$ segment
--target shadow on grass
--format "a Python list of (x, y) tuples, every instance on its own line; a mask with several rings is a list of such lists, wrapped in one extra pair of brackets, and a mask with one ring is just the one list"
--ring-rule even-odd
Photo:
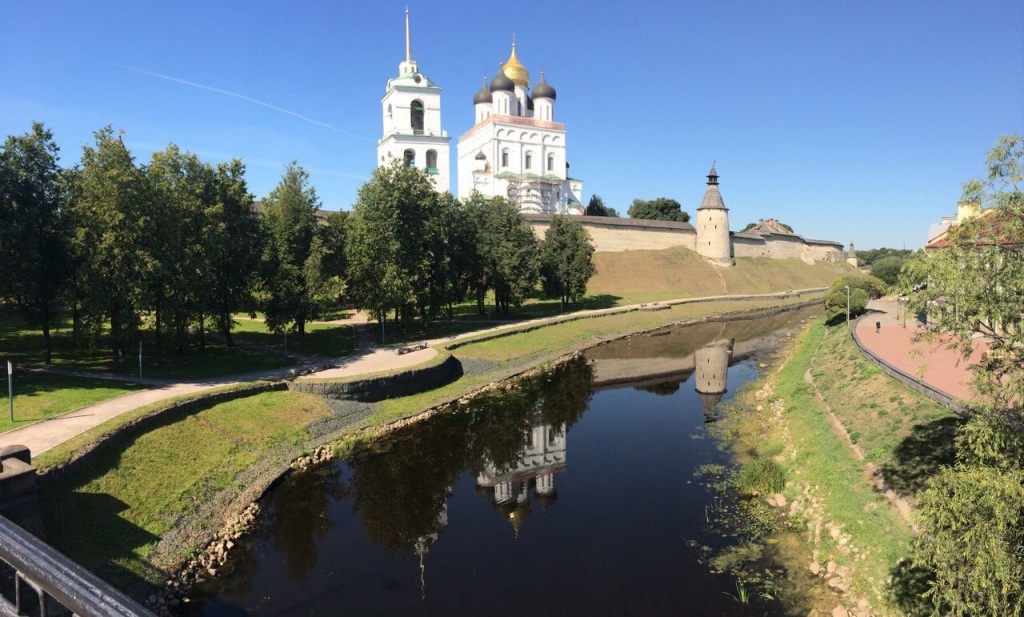
[(137, 551), (160, 540), (157, 536), (126, 520), (122, 515), (129, 505), (108, 494), (72, 491), (63, 486), (47, 488), (40, 495), (40, 507), (47, 541), (61, 552), (115, 586), (137, 598), (146, 596), (154, 583), (163, 579), (166, 573), (155, 568), (140, 557)]
[(924, 615), (933, 614), (934, 608), (924, 594), (928, 592), (934, 582), (934, 573), (927, 569), (916, 565), (911, 558), (900, 562), (892, 569), (891, 574), (892, 579), (889, 590), (896, 605), (907, 615)]
[(928, 423), (914, 426), (910, 434), (896, 448), (893, 453), (894, 461), (883, 466), (882, 471), (894, 490), (905, 496), (911, 496), (922, 490), (928, 479), (937, 473), (942, 466), (952, 465), (955, 461), (955, 437), (965, 421), (959, 417), (946, 417)]
[(371, 322), (370, 326), (377, 345), (400, 345), (429, 339), (450, 337), (527, 320), (552, 317), (580, 311), (604, 309), (616, 307), (621, 297), (607, 294), (586, 297), (577, 303), (563, 306), (559, 299), (543, 299), (530, 301), (523, 306), (512, 308), (509, 314), (504, 315), (493, 312), (493, 304), (487, 304), (487, 312), (484, 316), (479, 314), (475, 303), (466, 303), (456, 306), (453, 312), (455, 318), (447, 321), (434, 321), (425, 325), (419, 321), (402, 324), (389, 321), (384, 326), (384, 343), (381, 339), (381, 329), (379, 323)]

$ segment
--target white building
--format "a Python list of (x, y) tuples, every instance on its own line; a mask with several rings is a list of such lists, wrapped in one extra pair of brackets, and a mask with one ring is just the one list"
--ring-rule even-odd
[(385, 94), (381, 100), (383, 116), (383, 136), (377, 145), (378, 166), (388, 165), (392, 159), (403, 159), (407, 165), (425, 169), (433, 179), (438, 192), (450, 191), (450, 139), (441, 124), (441, 89), (419, 71), (419, 65), (411, 56), (409, 13), (407, 8), (405, 18), (406, 49), (405, 60), (399, 64), (399, 75), (388, 80)]
[(529, 72), (519, 60), (513, 43), (511, 55), (490, 84), (485, 83), (474, 97), (475, 125), (460, 137), (457, 147), (458, 198), (467, 198), (475, 192), (488, 197), (502, 196), (519, 206), (521, 212), (559, 214), (583, 214), (582, 195), (582, 181), (568, 177), (565, 124), (556, 121), (554, 112), (556, 93), (543, 74), (531, 93)]

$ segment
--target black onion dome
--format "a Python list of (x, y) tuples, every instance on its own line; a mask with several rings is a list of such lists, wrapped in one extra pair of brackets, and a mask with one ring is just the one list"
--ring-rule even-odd
[(533, 98), (548, 98), (552, 100), (556, 100), (556, 91), (546, 80), (542, 71), (540, 80), (534, 88), (532, 94)]
[(503, 91), (514, 92), (515, 84), (504, 72), (503, 70), (499, 70), (498, 75), (490, 82), (490, 92)]
[(473, 101), (474, 105), (484, 103), (492, 103), (493, 99), (492, 100), (491, 92), (488, 87), (485, 79), (481, 88), (474, 96)]

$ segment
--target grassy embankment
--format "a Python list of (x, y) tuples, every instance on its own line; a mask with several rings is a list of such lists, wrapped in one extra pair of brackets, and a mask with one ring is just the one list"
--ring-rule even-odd
[[(106, 452), (84, 477), (68, 477), (52, 486), (43, 502), (47, 530), (56, 546), (87, 566), (101, 569), (118, 581), (144, 579), (158, 583), (168, 562), (149, 563), (157, 541), (172, 528), (195, 524), (200, 501), (209, 500), (220, 489), (237, 483), (245, 468), (269, 452), (312, 448), (307, 429), (330, 413), (325, 405), (309, 397), (287, 392), (276, 392), (213, 407), (178, 422), (160, 427), (118, 449)], [(610, 337), (728, 311), (747, 310), (779, 302), (723, 302), (677, 306), (667, 310), (629, 313), (568, 322), (510, 336), (464, 345), (452, 350), (467, 370), (458, 381), (428, 393), (388, 400), (377, 404), (371, 417), (358, 425), (377, 425), (408, 416), (496, 381)], [(740, 289), (728, 293), (746, 293), (826, 285), (841, 269), (831, 264), (810, 265), (781, 263), (774, 276), (741, 262), (735, 273)], [(49, 452), (37, 463), (56, 464), (109, 428), (106, 424)], [(664, 297), (704, 295), (703, 280), (709, 273), (694, 267), (690, 277), (676, 281), (693, 286), (664, 293)], [(743, 280), (776, 281), (773, 289), (753, 289)], [(115, 425), (147, 412), (140, 410), (115, 419)], [(690, 257), (685, 251), (672, 267), (683, 269)], [(636, 276), (659, 276), (656, 271), (647, 269)], [(112, 527), (106, 532), (96, 526), (107, 522)]]
[(40, 498), (47, 540), (77, 562), (126, 588), (139, 578), (158, 584), (165, 574), (152, 568), (148, 558), (161, 535), (202, 507), (222, 489), (239, 481), (239, 474), (271, 453), (279, 450), (300, 452), (308, 437), (305, 426), (331, 413), (327, 404), (320, 398), (295, 392), (271, 392), (223, 403), (141, 435), (122, 449), (111, 448), (99, 454), (86, 472), (51, 485)]
[[(767, 379), (760, 390), (750, 389), (739, 398), (745, 412), (734, 428), (740, 450), (747, 462), (739, 474), (753, 476), (777, 463), (787, 481), (784, 491), (790, 505), (789, 528), (801, 530), (804, 543), (781, 542), (777, 561), (806, 578), (812, 560), (824, 567), (830, 560), (850, 570), (845, 579), (853, 588), (841, 601), (851, 607), (862, 597), (880, 614), (897, 614), (887, 595), (887, 578), (898, 560), (908, 555), (913, 532), (894, 506), (871, 483), (868, 464), (884, 470), (887, 481), (912, 503), (926, 478), (949, 460), (952, 434), (959, 420), (950, 411), (888, 377), (861, 355), (843, 325), (828, 328), (818, 321), (798, 338), (793, 353), (779, 372)], [(841, 599), (828, 591), (823, 580), (802, 599), (817, 604), (817, 609), (829, 612)], [(827, 414), (831, 411), (863, 452), (864, 460), (859, 459), (847, 439), (836, 431)], [(809, 370), (814, 384), (804, 378)]]

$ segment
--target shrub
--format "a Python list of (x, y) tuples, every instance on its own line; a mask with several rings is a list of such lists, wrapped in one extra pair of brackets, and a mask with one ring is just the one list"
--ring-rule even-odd
[(758, 458), (742, 466), (735, 480), (735, 487), (738, 492), (748, 495), (774, 493), (781, 491), (785, 484), (785, 473), (781, 466), (770, 458)]

